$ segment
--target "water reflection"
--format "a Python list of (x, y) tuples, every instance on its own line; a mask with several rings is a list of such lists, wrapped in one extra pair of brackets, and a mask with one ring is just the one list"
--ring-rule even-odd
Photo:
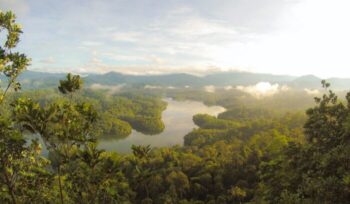
[[(192, 101), (176, 101), (168, 98), (163, 100), (168, 103), (167, 109), (162, 113), (162, 119), (165, 125), (165, 128), (163, 132), (157, 135), (145, 135), (141, 133), (134, 130), (132, 132), (128, 137), (124, 138), (113, 139), (109, 137), (104, 139), (99, 139), (99, 148), (109, 151), (113, 151), (123, 153), (127, 153), (131, 152), (131, 145), (151, 145), (151, 147), (155, 147), (172, 146), (177, 144), (182, 145), (183, 143), (183, 137), (188, 133), (197, 126), (192, 122), (192, 116), (198, 113), (205, 113), (216, 116), (226, 110), (222, 107), (218, 106), (213, 106), (209, 107), (200, 102)], [(39, 142), (44, 146), (41, 138), (37, 135), (27, 135), (28, 141), (35, 138), (39, 139)], [(42, 153), (46, 157), (48, 153), (44, 147)]]
[(212, 115), (216, 115), (226, 110), (222, 107), (218, 106), (213, 106), (209, 107), (200, 102), (192, 101), (176, 101), (166, 98), (168, 99), (164, 99), (168, 104), (167, 109), (163, 112), (162, 117), (165, 127), (164, 131), (160, 134), (151, 136), (143, 134), (134, 130), (132, 132), (127, 138), (121, 140), (101, 139), (99, 143), (99, 147), (108, 151), (114, 151), (124, 153), (130, 152), (132, 144), (139, 145), (150, 145), (154, 147), (170, 146), (178, 144), (183, 145), (183, 137), (194, 128), (196, 127), (192, 120), (192, 116), (198, 113), (206, 113)]

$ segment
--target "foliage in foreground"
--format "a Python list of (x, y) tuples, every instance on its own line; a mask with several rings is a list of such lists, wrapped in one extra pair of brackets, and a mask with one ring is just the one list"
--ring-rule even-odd
[[(62, 95), (60, 99), (43, 103), (24, 97), (15, 99), (0, 116), (0, 203), (7, 203), (173, 203), (272, 203), (349, 203), (350, 197), (349, 140), (350, 132), (350, 92), (347, 96), (345, 104), (331, 91), (319, 98), (315, 98), (316, 106), (308, 110), (305, 115), (297, 112), (277, 115), (263, 111), (256, 114), (252, 111), (238, 111), (229, 110), (222, 114), (218, 118), (202, 114), (194, 116), (194, 121), (199, 127), (185, 136), (185, 143), (183, 147), (152, 149), (148, 146), (132, 146), (133, 154), (123, 155), (105, 152), (97, 148), (97, 136), (98, 112), (93, 105), (83, 100), (73, 99), (83, 86), (79, 76), (68, 75), (66, 80), (60, 81), (59, 90)], [(0, 12), (0, 29), (8, 32), (7, 40), (0, 48), (0, 66), (1, 76), (7, 83), (2, 89), (0, 101), (1, 109), (7, 104), (7, 94), (10, 89), (19, 90), (21, 85), (16, 81), (17, 77), (29, 64), (29, 60), (25, 55), (11, 51), (19, 41), (20, 27), (15, 21), (15, 16), (10, 12)], [(29, 141), (25, 139), (25, 134), (35, 134), (44, 141), (44, 147), (40, 146), (37, 140)], [(136, 118), (134, 122), (124, 114), (124, 119), (132, 124), (144, 128)], [(41, 148), (45, 148), (50, 152), (47, 158), (41, 156)], [(329, 84), (323, 81), (323, 86), (328, 90)], [(146, 111), (151, 117), (153, 113), (143, 109), (138, 112)], [(114, 132), (126, 131), (115, 127)], [(107, 118), (114, 114), (105, 111)], [(112, 124), (121, 122), (116, 120)]]

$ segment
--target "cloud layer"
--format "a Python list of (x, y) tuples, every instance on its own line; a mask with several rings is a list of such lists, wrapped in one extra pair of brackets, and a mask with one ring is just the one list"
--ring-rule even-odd
[(347, 0), (247, 0), (224, 1), (200, 0), (173, 0), (163, 1), (149, 0), (131, 1), (113, 0), (100, 1), (90, 0), (60, 0), (0, 0), (0, 8), (5, 10), (12, 9), (17, 13), (25, 31), (20, 48), (33, 58), (32, 69), (49, 71), (101, 72), (116, 71), (136, 74), (173, 72), (204, 73), (209, 71), (232, 70), (248, 70), (248, 71), (298, 75), (311, 73), (320, 76), (350, 76), (350, 61), (347, 55), (350, 45), (350, 25), (348, 24), (350, 4)]
[(290, 89), (286, 86), (281, 86), (278, 84), (271, 84), (268, 82), (260, 82), (255, 85), (249, 86), (237, 86), (236, 89), (250, 94), (255, 97), (259, 98), (267, 96), (271, 96), (283, 91), (287, 91)]

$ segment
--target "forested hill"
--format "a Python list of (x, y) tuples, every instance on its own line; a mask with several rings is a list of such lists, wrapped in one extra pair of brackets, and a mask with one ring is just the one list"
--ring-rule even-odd
[[(87, 85), (97, 84), (108, 85), (118, 85), (123, 84), (141, 86), (148, 85), (167, 86), (184, 87), (188, 86), (195, 87), (200, 87), (208, 85), (219, 86), (237, 86), (241, 85), (245, 86), (250, 85), (254, 85), (260, 82), (269, 82), (273, 84), (276, 83), (282, 86), (285, 85), (292, 88), (303, 89), (307, 88), (312, 89), (319, 88), (319, 86), (321, 79), (312, 75), (308, 75), (299, 77), (284, 75), (265, 74), (244, 72), (228, 72), (214, 73), (203, 76), (197, 76), (183, 73), (179, 73), (159, 75), (130, 75), (114, 72), (110, 72), (105, 74), (87, 74), (84, 76), (84, 80)], [(25, 71), (19, 78), (25, 88), (30, 88), (55, 87), (57, 80), (64, 78), (65, 74), (63, 73), (52, 73), (29, 71)], [(326, 80), (332, 84), (333, 89), (344, 90), (350, 88), (350, 79), (331, 78)]]

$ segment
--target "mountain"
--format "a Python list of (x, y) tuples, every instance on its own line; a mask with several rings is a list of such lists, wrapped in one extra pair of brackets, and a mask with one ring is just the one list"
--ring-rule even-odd
[(119, 73), (114, 72), (110, 72), (105, 74), (100, 75), (96, 74), (90, 75), (86, 78), (89, 83), (97, 83), (109, 85), (122, 84), (138, 84), (151, 85), (172, 86), (184, 86), (193, 84), (196, 85), (203, 85), (204, 81), (199, 77), (187, 74), (181, 73), (174, 74), (158, 75), (127, 75)]
[[(90, 74), (82, 75), (87, 86), (94, 84), (109, 85), (116, 85), (125, 84), (133, 86), (135, 85), (140, 86), (150, 85), (159, 86), (169, 86), (182, 87), (186, 86), (197, 87), (202, 87), (208, 85), (212, 85), (221, 87), (223, 86), (254, 85), (260, 82), (278, 83), (280, 85), (286, 85), (293, 88), (300, 89), (317, 89), (321, 87), (321, 79), (313, 75), (307, 75), (299, 77), (284, 75), (265, 74), (245, 72), (226, 72), (214, 73), (203, 76), (197, 76), (183, 73), (179, 73), (158, 75), (129, 75), (116, 72), (111, 72), (103, 74)], [(56, 87), (59, 80), (64, 78), (66, 74), (62, 73), (49, 73), (45, 72), (25, 71), (19, 78), (24, 87), (28, 89), (39, 88)], [(331, 83), (333, 89), (340, 89), (342, 90), (350, 88), (350, 79), (340, 78), (331, 78), (326, 80)]]
[(42, 72), (28, 71), (24, 71), (18, 78), (18, 79), (21, 83), (25, 89), (43, 88), (48, 87), (57, 87), (60, 79), (62, 79), (67, 75), (64, 73), (54, 73)]
[[(287, 84), (292, 87), (301, 89), (303, 88), (316, 89), (321, 87), (321, 81), (323, 80), (313, 75), (306, 75), (297, 78), (289, 83)], [(350, 82), (350, 79), (349, 80)]]
[(330, 83), (332, 87), (336, 87), (343, 90), (349, 90), (350, 88), (350, 81), (349, 79), (341, 78), (330, 78), (326, 80)]
[(240, 72), (239, 72), (221, 72), (223, 73), (218, 73), (210, 74), (204, 77), (204, 81), (205, 80), (207, 84), (218, 85), (218, 86), (237, 85), (252, 85), (263, 81), (264, 82), (277, 83), (281, 84), (289, 82), (295, 79), (296, 77), (284, 75), (261, 74), (260, 73)]

